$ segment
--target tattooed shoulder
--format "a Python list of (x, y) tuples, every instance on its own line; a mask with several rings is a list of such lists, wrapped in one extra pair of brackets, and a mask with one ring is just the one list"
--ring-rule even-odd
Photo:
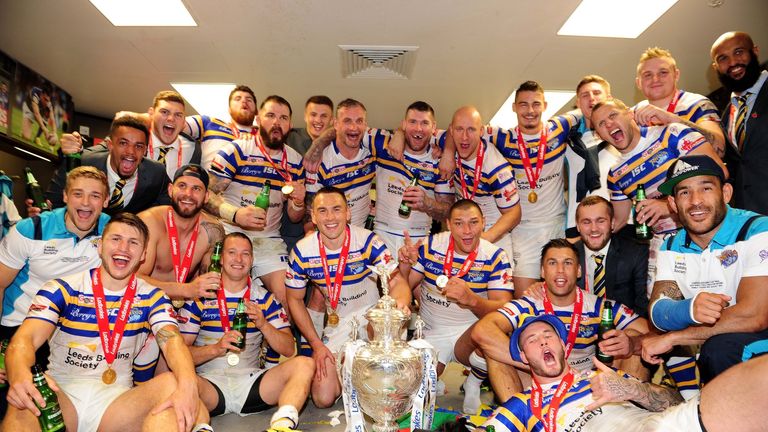
[(208, 221), (204, 220), (199, 224), (205, 231), (208, 238), (209, 247), (213, 247), (216, 242), (222, 241), (224, 235), (224, 230), (221, 224), (217, 221)]

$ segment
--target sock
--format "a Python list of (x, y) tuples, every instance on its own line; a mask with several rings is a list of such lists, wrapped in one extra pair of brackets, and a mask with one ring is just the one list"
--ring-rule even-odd
[(474, 352), (470, 355), (469, 360), (471, 367), (471, 372), (467, 377), (464, 384), (464, 389), (465, 393), (463, 407), (463, 413), (471, 415), (476, 414), (480, 407), (481, 403), (480, 399), (481, 389), (481, 385), (483, 381), (487, 376), (487, 364), (484, 358)]
[(668, 374), (677, 387), (678, 390), (686, 401), (700, 394), (700, 381), (694, 356), (678, 357), (680, 356), (672, 356), (666, 361), (665, 366)]
[(284, 405), (279, 407), (277, 411), (272, 416), (270, 424), (270, 428), (275, 429), (281, 428), (284, 429), (295, 429), (298, 425), (298, 412), (297, 408), (291, 405)]

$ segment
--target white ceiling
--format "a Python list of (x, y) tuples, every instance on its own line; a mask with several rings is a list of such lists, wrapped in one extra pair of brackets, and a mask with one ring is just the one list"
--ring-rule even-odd
[[(406, 105), (421, 98), (436, 107), (439, 126), (446, 127), (455, 108), (474, 103), (487, 121), (522, 80), (537, 80), (547, 89), (572, 89), (583, 75), (597, 73), (611, 81), (614, 95), (631, 103), (642, 99), (634, 87), (636, 61), (646, 47), (657, 45), (671, 50), (682, 72), (681, 88), (705, 94), (720, 86), (709, 66), (709, 48), (717, 36), (732, 29), (750, 32), (756, 43), (768, 45), (768, 3), (764, 0), (681, 0), (637, 39), (611, 39), (556, 36), (557, 31), (578, 4), (580, 0), (323, 0), (183, 0), (199, 27), (171, 28), (115, 28), (86, 0), (0, 0), (0, 49), (35, 70), (72, 94), (78, 111), (108, 117), (122, 109), (145, 111), (157, 91), (170, 88), (169, 82), (234, 82), (249, 85), (260, 100), (271, 93), (284, 96), (294, 105), (294, 124), (302, 125), (303, 102), (312, 94), (326, 94), (336, 101), (353, 96), (367, 105), (370, 125), (392, 128), (402, 117)], [(408, 80), (342, 79), (338, 45), (418, 45), (412, 79)]]

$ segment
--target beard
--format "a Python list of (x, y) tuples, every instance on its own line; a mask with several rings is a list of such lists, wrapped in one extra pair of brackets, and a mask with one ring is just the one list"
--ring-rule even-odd
[(686, 212), (680, 215), (681, 222), (687, 231), (695, 235), (704, 235), (710, 233), (722, 223), (726, 215), (727, 211), (724, 201), (722, 199), (713, 206), (712, 218), (710, 222), (701, 227), (694, 227), (688, 218), (687, 212), (692, 209), (690, 208), (686, 209)]
[(761, 68), (757, 59), (757, 57), (754, 53), (750, 53), (750, 62), (746, 65), (735, 65), (731, 68), (740, 66), (745, 68), (745, 73), (743, 77), (739, 79), (734, 79), (727, 73), (720, 73), (718, 70), (718, 78), (722, 85), (728, 90), (735, 93), (740, 93), (752, 87), (759, 78), (761, 73)]
[(253, 125), (256, 114), (255, 112), (253, 113), (246, 114), (240, 111), (236, 111), (234, 112), (230, 111), (230, 115), (233, 121), (240, 125), (249, 126)]
[[(282, 149), (286, 141), (286, 134), (282, 134), (282, 130), (277, 127), (273, 127), (268, 133), (264, 128), (260, 128), (259, 131), (263, 141), (268, 148), (273, 150)], [(271, 131), (276, 129), (281, 131), (281, 137), (278, 139), (271, 139)]]
[(198, 214), (202, 209), (204, 204), (202, 203), (189, 210), (185, 210), (179, 207), (178, 200), (172, 197), (171, 201), (171, 205), (175, 213), (184, 218), (190, 218)]

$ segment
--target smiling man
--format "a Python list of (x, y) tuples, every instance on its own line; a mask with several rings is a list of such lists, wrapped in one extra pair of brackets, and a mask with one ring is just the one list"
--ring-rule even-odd
[(666, 181), (658, 188), (668, 196), (669, 204), (679, 217), (684, 229), (664, 243), (659, 254), (657, 279), (651, 299), (650, 314), (653, 324), (666, 333), (643, 341), (643, 358), (658, 364), (662, 355), (678, 345), (702, 345), (698, 363), (702, 381), (706, 383), (730, 367), (754, 356), (768, 351), (768, 299), (763, 290), (768, 282), (767, 244), (768, 240), (768, 218), (752, 212), (732, 208), (726, 204), (732, 196), (732, 186), (727, 183), (720, 164), (705, 156), (689, 156), (681, 158), (668, 169)]
[[(109, 138), (105, 143), (84, 149), (82, 157), (82, 166), (94, 166), (107, 174), (109, 189), (109, 201), (105, 212), (112, 215), (121, 212), (137, 213), (157, 205), (163, 205), (171, 203), (167, 194), (169, 179), (165, 167), (158, 162), (145, 157), (149, 138), (149, 131), (143, 120), (126, 114), (112, 121)], [(54, 208), (63, 207), (65, 203), (62, 199), (66, 175), (65, 157), (53, 177), (46, 193), (46, 198), (50, 200)], [(79, 134), (64, 134), (61, 139), (82, 148), (82, 140)]]
[(199, 148), (194, 141), (180, 135), (185, 125), (185, 103), (183, 97), (175, 91), (165, 90), (157, 93), (153, 101), (153, 106), (149, 108), (148, 113), (150, 120), (150, 137), (147, 156), (151, 159), (162, 163), (166, 168), (166, 172), (169, 178), (173, 178), (175, 173), (181, 166), (191, 163), (199, 163), (201, 157)]

